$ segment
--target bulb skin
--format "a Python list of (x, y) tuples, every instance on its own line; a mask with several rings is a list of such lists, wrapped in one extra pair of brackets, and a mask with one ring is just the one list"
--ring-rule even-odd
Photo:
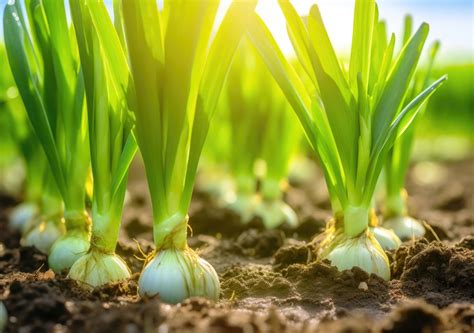
[(50, 251), (52, 246), (56, 240), (64, 234), (64, 226), (60, 219), (49, 219), (45, 220), (40, 220), (33, 225), (28, 231), (26, 231), (21, 240), (21, 246), (33, 246), (43, 253), (48, 254)]
[(409, 216), (400, 216), (398, 217), (393, 217), (388, 219), (384, 222), (383, 226), (388, 229), (392, 229), (397, 236), (402, 240), (409, 240), (413, 238), (419, 238), (423, 237), (426, 231), (424, 226), (417, 220)]
[(10, 227), (15, 230), (23, 230), (30, 220), (34, 219), (38, 212), (38, 208), (36, 204), (29, 202), (24, 202), (15, 207), (11, 213), (10, 218)]
[(214, 300), (218, 300), (220, 292), (220, 286), (217, 274), (212, 266), (205, 260), (199, 257), (192, 249), (188, 248), (182, 250), (173, 248), (158, 251), (150, 261), (145, 266), (139, 279), (139, 293), (141, 297), (149, 297), (158, 295), (162, 301), (172, 304), (176, 304), (190, 297), (201, 296)]
[(76, 260), (69, 271), (68, 277), (78, 282), (86, 288), (92, 289), (109, 283), (129, 279), (131, 274), (129, 269), (124, 260), (114, 253), (105, 253), (92, 248), (88, 253)]
[(369, 274), (373, 273), (386, 280), (390, 280), (390, 270), (388, 258), (382, 248), (369, 230), (356, 237), (350, 237), (343, 234), (336, 236), (325, 255), (323, 255), (323, 259), (328, 259), (333, 266), (337, 267), (339, 271), (350, 269), (357, 266)]
[(383, 249), (384, 250), (394, 250), (398, 248), (401, 244), (401, 240), (399, 238), (392, 230), (377, 226), (377, 227), (370, 228), (370, 230), (373, 234), (376, 239)]
[(83, 233), (68, 232), (57, 240), (56, 241), (51, 248), (48, 258), (48, 262), (49, 266), (55, 273), (59, 273), (65, 270), (69, 270), (76, 260), (77, 260), (88, 252), (90, 245), (89, 241)]
[(293, 209), (284, 202), (280, 200), (272, 200), (271, 202), (263, 201), (256, 207), (255, 211), (255, 215), (260, 217), (264, 224), (267, 229), (273, 229), (285, 224), (286, 225), (292, 228), (297, 227), (298, 223), (298, 219), (296, 214)]

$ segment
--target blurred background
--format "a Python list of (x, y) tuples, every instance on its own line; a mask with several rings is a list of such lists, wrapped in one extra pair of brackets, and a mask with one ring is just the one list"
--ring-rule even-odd
[[(435, 75), (448, 74), (449, 80), (432, 99), (427, 113), (421, 122), (414, 156), (420, 159), (436, 158), (445, 159), (457, 159), (472, 155), (474, 144), (474, 106), (473, 99), (474, 83), (474, 1), (470, 0), (378, 0), (380, 17), (385, 19), (390, 32), (401, 33), (405, 15), (409, 13), (413, 16), (415, 27), (424, 22), (428, 22), (430, 26), (429, 44), (436, 40), (441, 40), (441, 49), (435, 65)], [(331, 38), (337, 51), (343, 57), (349, 55), (352, 26), (353, 0), (291, 0), (301, 15), (306, 15), (313, 3), (318, 3)], [(284, 19), (276, 0), (260, 0), (257, 11), (266, 22), (284, 51), (288, 54), (294, 53), (287, 35)], [(221, 17), (232, 0), (222, 0), (220, 9)], [(0, 20), (2, 17), (3, 9), (8, 0), (0, 0)], [(105, 0), (111, 10), (113, 0)], [(3, 25), (0, 25), (0, 34), (3, 39)]]

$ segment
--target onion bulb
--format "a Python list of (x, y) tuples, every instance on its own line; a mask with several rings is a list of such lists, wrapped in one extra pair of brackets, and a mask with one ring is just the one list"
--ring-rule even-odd
[(392, 229), (394, 232), (400, 239), (405, 240), (423, 237), (425, 233), (425, 229), (423, 225), (417, 220), (411, 217), (407, 216), (400, 216), (396, 217), (392, 217), (387, 220), (383, 224), (385, 228)]
[(390, 274), (389, 262), (387, 257), (382, 248), (370, 231), (367, 230), (358, 236), (352, 237), (340, 233), (332, 240), (329, 248), (325, 250), (321, 257), (330, 261), (332, 265), (337, 267), (340, 271), (353, 268), (358, 267), (370, 274), (372, 273), (377, 275), (385, 280), (389, 280)]
[(60, 237), (52, 246), (48, 258), (48, 262), (49, 266), (54, 272), (58, 273), (66, 269), (71, 268), (75, 261), (88, 252), (90, 245), (87, 234), (81, 231), (71, 231)]
[(26, 224), (36, 216), (38, 212), (38, 207), (36, 204), (29, 202), (25, 202), (16, 206), (12, 211), (10, 217), (10, 227), (15, 230), (22, 230)]
[(128, 279), (130, 276), (130, 271), (124, 260), (114, 253), (105, 253), (96, 249), (91, 249), (88, 253), (76, 260), (69, 271), (68, 277), (79, 282), (84, 286), (94, 288), (109, 283)]
[[(401, 241), (399, 237), (390, 229), (385, 228), (376, 226), (378, 227), (371, 227), (370, 230), (373, 234), (376, 239), (383, 249), (384, 250), (394, 250), (398, 248), (401, 244)], [(386, 226), (385, 223), (384, 226)]]
[(159, 295), (160, 299), (167, 303), (174, 304), (178, 303), (190, 297), (199, 296), (205, 297), (214, 300), (218, 300), (220, 292), (220, 286), (217, 274), (212, 266), (205, 260), (201, 258), (190, 248), (186, 246), (184, 249), (170, 248), (157, 251), (152, 258), (145, 266), (141, 274), (139, 281), (139, 293), (141, 297)]
[(33, 246), (43, 253), (48, 254), (53, 244), (60, 236), (64, 234), (65, 230), (63, 221), (59, 218), (55, 217), (47, 218), (38, 219), (24, 234), (21, 240), (21, 246)]

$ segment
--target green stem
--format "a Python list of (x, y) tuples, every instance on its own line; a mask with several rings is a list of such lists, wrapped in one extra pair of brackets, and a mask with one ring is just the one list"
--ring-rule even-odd
[(109, 215), (102, 215), (96, 212), (94, 212), (92, 217), (93, 221), (92, 226), (92, 230), (91, 247), (95, 248), (102, 252), (109, 253), (114, 253), (116, 245), (118, 240), (118, 236), (120, 225), (120, 219), (115, 218)]
[[(47, 185), (45, 181), (45, 174), (51, 172), (46, 170), (45, 165), (43, 165), (47, 162), (38, 158), (36, 160), (36, 166), (31, 165), (27, 164), (35, 161), (26, 161), (27, 165), (26, 170), (27, 175), (26, 176), (27, 189), (26, 194), (26, 201), (35, 202), (37, 203), (41, 200), (43, 191)], [(40, 168), (38, 169), (34, 168)]]
[(85, 208), (85, 182), (78, 188), (70, 189), (67, 194), (64, 198), (64, 208), (65, 210), (64, 215), (66, 228), (66, 232), (73, 231), (71, 230), (85, 232), (86, 234), (90, 234), (90, 224), (91, 224), (89, 216)]
[(88, 214), (85, 209), (79, 210), (73, 209), (69, 209), (66, 206), (64, 215), (65, 221), (66, 231), (67, 233), (72, 232), (83, 234), (84, 238), (88, 238), (90, 233), (91, 222)]
[(63, 207), (61, 199), (59, 199), (56, 195), (52, 195), (52, 194), (46, 191), (43, 195), (41, 199), (41, 214), (44, 216), (62, 216), (63, 211)]
[(164, 220), (160, 221), (155, 221), (153, 230), (154, 234), (154, 239), (156, 250), (160, 250), (172, 248), (175, 248), (183, 250), (187, 247), (187, 231), (189, 216), (185, 214), (178, 212)]
[(63, 201), (59, 193), (54, 179), (50, 170), (45, 170), (43, 173), (43, 182), (41, 198), (41, 213), (43, 216), (60, 215), (62, 218), (63, 208)]
[(397, 193), (387, 194), (384, 213), (384, 217), (387, 218), (395, 217), (406, 216), (408, 212), (407, 207), (407, 192), (403, 189)]
[(344, 233), (351, 237), (355, 237), (359, 235), (367, 229), (369, 222), (369, 208), (362, 206), (354, 206), (350, 205), (344, 209)]
[(329, 195), (330, 199), (331, 207), (333, 214), (334, 217), (337, 218), (344, 215), (344, 211), (340, 202), (338, 199), (337, 195), (332, 191), (329, 191)]
[[(110, 207), (103, 207), (102, 211), (98, 208), (99, 206), (97, 201), (94, 202), (93, 206), (92, 221), (93, 219), (92, 228), (91, 246), (103, 252), (113, 254), (115, 250), (118, 239), (122, 216), (123, 206), (127, 182), (124, 180), (119, 187), (117, 192), (112, 199)], [(97, 200), (96, 196), (93, 200)]]

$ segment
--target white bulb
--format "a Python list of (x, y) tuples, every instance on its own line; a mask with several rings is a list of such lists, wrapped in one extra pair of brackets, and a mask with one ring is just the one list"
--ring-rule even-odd
[(215, 300), (219, 299), (220, 289), (219, 280), (217, 274), (212, 266), (206, 261), (198, 256), (192, 249), (179, 250), (174, 248), (159, 251), (151, 261), (147, 263), (143, 270), (139, 280), (139, 293), (141, 297), (159, 295), (160, 299), (167, 303), (176, 304), (190, 297), (196, 296), (200, 296)]
[(394, 250), (398, 248), (401, 244), (401, 241), (397, 235), (391, 230), (386, 228), (378, 227), (377, 227), (370, 228), (371, 231), (378, 242), (382, 247), (385, 250)]
[(27, 223), (35, 217), (38, 212), (38, 208), (36, 204), (25, 202), (15, 207), (12, 211), (10, 217), (10, 227), (15, 230), (22, 230)]
[(78, 234), (71, 233), (67, 233), (61, 237), (55, 242), (51, 248), (48, 258), (48, 262), (49, 266), (54, 272), (58, 273), (64, 270), (71, 268), (75, 261), (88, 252), (90, 244), (88, 240), (84, 237), (82, 233)]
[(397, 217), (391, 218), (384, 222), (383, 226), (388, 229), (392, 229), (399, 238), (403, 240), (408, 240), (414, 238), (419, 238), (423, 237), (426, 231), (423, 225), (417, 220), (411, 217), (407, 216)]
[(353, 268), (354, 267), (358, 267), (370, 274), (373, 273), (386, 280), (390, 280), (390, 269), (388, 259), (381, 247), (370, 233), (365, 231), (362, 235), (352, 238), (345, 236), (341, 237), (336, 240), (337, 244), (332, 247), (332, 248), (326, 256), (327, 259), (330, 260), (332, 265), (337, 267), (340, 271)]
[(69, 272), (68, 277), (81, 283), (85, 286), (93, 288), (107, 284), (107, 283), (119, 281), (128, 279), (130, 276), (130, 271), (123, 259), (115, 254), (107, 254), (96, 250), (92, 250), (74, 262)]
[(46, 220), (38, 223), (30, 229), (25, 233), (21, 240), (21, 246), (34, 246), (43, 253), (48, 254), (53, 244), (60, 236), (64, 234), (64, 226), (60, 220)]

